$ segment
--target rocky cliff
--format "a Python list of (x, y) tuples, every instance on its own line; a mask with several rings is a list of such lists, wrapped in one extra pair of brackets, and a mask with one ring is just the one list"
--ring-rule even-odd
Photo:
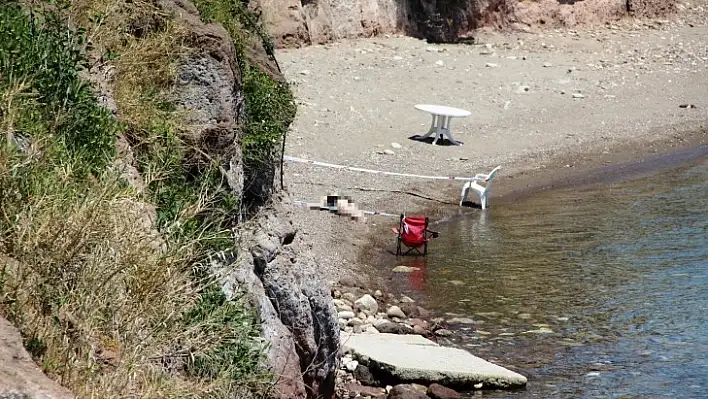
[(260, 13), (274, 37), (278, 47), (295, 47), (312, 44), (320, 44), (346, 38), (369, 37), (386, 34), (401, 33), (437, 42), (454, 42), (468, 37), (473, 30), (485, 27), (500, 29), (510, 28), (523, 29), (539, 27), (573, 27), (581, 25), (603, 23), (627, 16), (648, 17), (669, 15), (676, 11), (678, 1), (671, 0), (445, 0), (263, 0), (250, 0), (250, 7)]
[[(273, 46), (257, 19), (238, 2), (215, 0), (158, 0), (151, 2), (116, 1), (108, 9), (102, 1), (74, 0), (59, 9), (18, 1), (0, 13), (0, 40), (9, 50), (0, 54), (0, 190), (0, 312), (21, 331), (9, 331), (14, 345), (26, 344), (34, 359), (78, 396), (142, 395), (159, 390), (166, 396), (193, 397), (274, 395), (285, 398), (332, 397), (339, 360), (339, 327), (329, 290), (316, 272), (317, 265), (307, 256), (308, 245), (289, 222), (289, 198), (277, 188), (281, 143), (296, 109), (273, 54)], [(25, 368), (23, 393), (41, 392), (37, 384), (69, 396), (30, 366), (32, 357), (10, 347)], [(28, 89), (35, 89), (37, 104), (21, 95)], [(7, 329), (0, 317), (0, 339)], [(32, 78), (14, 80), (12, 72)], [(84, 80), (92, 81), (97, 100)], [(13, 51), (26, 56), (6, 58)], [(263, 362), (260, 342), (266, 343)], [(0, 380), (7, 369), (0, 367)]]

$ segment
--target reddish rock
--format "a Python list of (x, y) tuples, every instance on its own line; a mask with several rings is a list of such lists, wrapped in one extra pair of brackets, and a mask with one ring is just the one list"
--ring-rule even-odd
[(399, 384), (392, 388), (387, 398), (388, 399), (430, 399), (426, 394), (421, 392), (411, 385), (407, 384)]
[(344, 388), (347, 392), (362, 396), (368, 396), (375, 399), (382, 399), (386, 397), (386, 393), (385, 389), (381, 388), (366, 386), (360, 384), (354, 383), (348, 383), (344, 385)]
[(427, 390), (427, 394), (430, 398), (435, 399), (460, 399), (461, 395), (454, 390), (439, 384), (434, 383), (429, 386)]
[(431, 312), (422, 307), (419, 306), (417, 307), (418, 317), (422, 319), (427, 319), (431, 317)]

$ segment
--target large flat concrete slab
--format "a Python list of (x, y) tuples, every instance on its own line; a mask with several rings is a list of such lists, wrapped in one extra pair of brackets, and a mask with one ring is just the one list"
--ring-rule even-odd
[(415, 335), (373, 334), (343, 334), (341, 338), (344, 352), (351, 354), (363, 363), (368, 365), (372, 372), (382, 378), (401, 382), (438, 383), (448, 386), (467, 388), (478, 387), (481, 382), (485, 389), (493, 388), (502, 389), (521, 387), (527, 384), (526, 377), (477, 357), (462, 349), (441, 346), (423, 337)]

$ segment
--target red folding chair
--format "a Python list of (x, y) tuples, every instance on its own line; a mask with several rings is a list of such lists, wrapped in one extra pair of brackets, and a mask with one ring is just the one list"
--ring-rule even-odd
[[(427, 255), (427, 247), (428, 241), (432, 238), (437, 238), (440, 233), (428, 230), (428, 225), (429, 221), (427, 217), (408, 217), (401, 215), (398, 228), (395, 227), (391, 229), (397, 236), (397, 247), (396, 256), (406, 255), (414, 251), (418, 254), (423, 256)], [(401, 251), (403, 246), (408, 248), (405, 252)], [(423, 249), (421, 253), (421, 246)]]

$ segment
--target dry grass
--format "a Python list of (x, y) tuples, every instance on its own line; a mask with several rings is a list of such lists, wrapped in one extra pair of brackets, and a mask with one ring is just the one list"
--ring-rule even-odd
[[(229, 234), (217, 221), (196, 220), (211, 210), (219, 193), (208, 185), (196, 185), (182, 201), (166, 229), (157, 231), (157, 213), (149, 203), (154, 201), (155, 192), (137, 193), (109, 170), (88, 174), (82, 156), (70, 153), (53, 138), (53, 125), (36, 116), (44, 110), (40, 90), (35, 89), (32, 75), (18, 77), (0, 68), (0, 286), (0, 313), (14, 323), (23, 334), (25, 345), (46, 372), (80, 397), (120, 398), (125, 397), (249, 397), (263, 394), (268, 377), (261, 368), (262, 349), (254, 313), (241, 300), (226, 301), (210, 273), (209, 261), (216, 239)], [(79, 0), (69, 10), (74, 26), (85, 26), (95, 51), (117, 53), (100, 61), (116, 70), (114, 90), (120, 118), (130, 132), (148, 142), (172, 143), (160, 139), (178, 133), (181, 117), (169, 104), (169, 92), (176, 62), (183, 53), (180, 30), (157, 12), (150, 2), (119, 2)], [(154, 162), (146, 183), (174, 173), (176, 158), (169, 162)], [(164, 148), (148, 161), (169, 154), (173, 148)], [(61, 113), (85, 112), (64, 104)], [(136, 26), (151, 27), (136, 36)], [(147, 145), (148, 153), (157, 147)], [(94, 11), (103, 10), (98, 19)]]

